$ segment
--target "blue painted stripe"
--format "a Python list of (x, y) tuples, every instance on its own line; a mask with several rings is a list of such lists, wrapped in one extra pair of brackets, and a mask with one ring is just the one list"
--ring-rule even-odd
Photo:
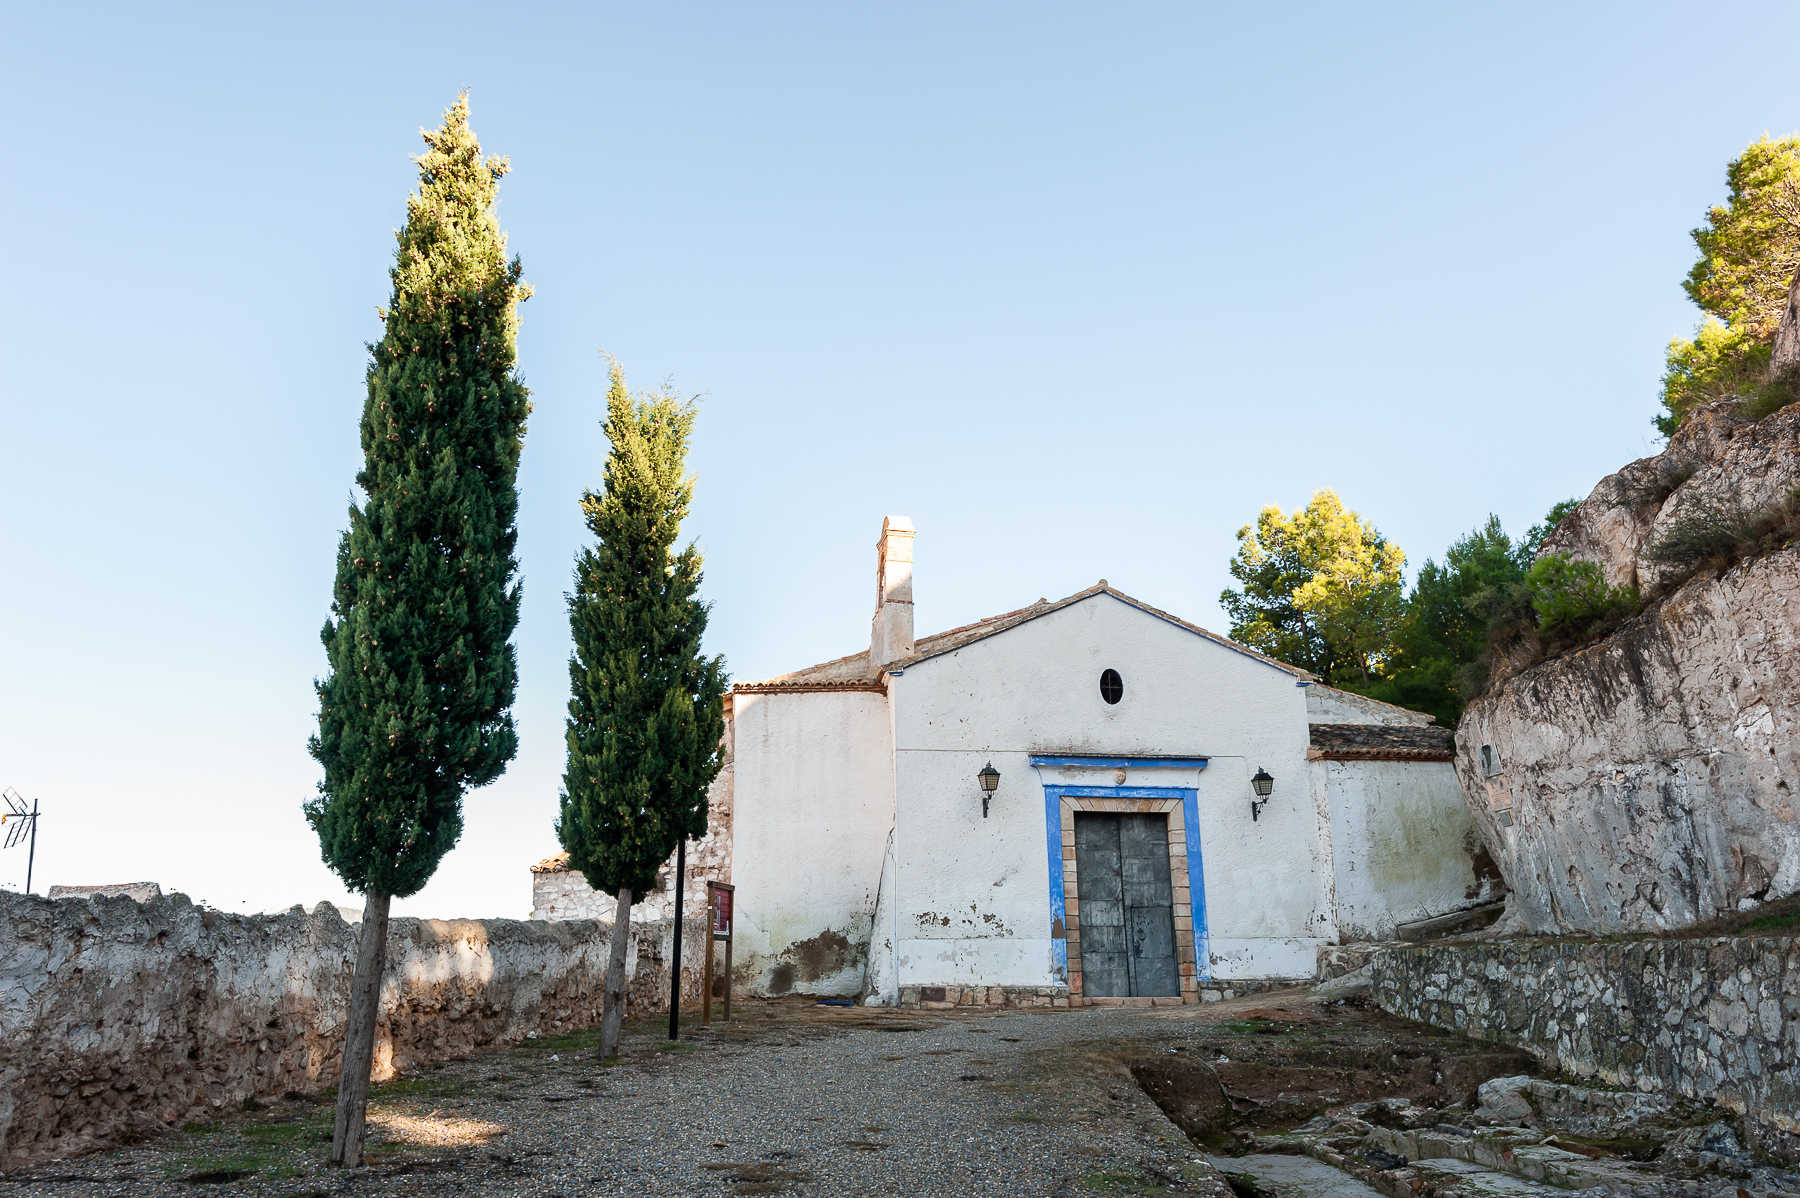
[(1060, 794), (1053, 789), (1046, 788), (1046, 808), (1049, 878), (1052, 975), (1066, 985), (1068, 981), (1068, 968), (1066, 930), (1066, 901), (1065, 897), (1061, 829)]
[(1055, 785), (1044, 788), (1049, 874), (1050, 917), (1052, 930), (1062, 928), (1065, 934), (1052, 937), (1051, 960), (1053, 975), (1066, 983), (1068, 975), (1068, 949), (1066, 937), (1066, 896), (1064, 886), (1064, 861), (1061, 834), (1061, 801), (1065, 797), (1180, 799), (1182, 806), (1189, 886), (1196, 978), (1209, 981), (1211, 970), (1197, 792), (1195, 788), (1149, 787), (1069, 786)]
[(1118, 768), (1162, 768), (1203, 769), (1207, 767), (1210, 758), (1202, 757), (1181, 758), (1177, 757), (1116, 757), (1073, 755), (1043, 755), (1033, 754), (1028, 756), (1032, 766)]
[(1187, 789), (1183, 796), (1184, 832), (1187, 858), (1193, 938), (1196, 961), (1196, 978), (1210, 979), (1210, 958), (1200, 831), (1196, 789)]

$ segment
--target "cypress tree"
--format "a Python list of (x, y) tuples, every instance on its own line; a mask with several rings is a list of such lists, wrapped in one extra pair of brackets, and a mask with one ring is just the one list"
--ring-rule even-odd
[(383, 335), (371, 348), (360, 431), (365, 463), (355, 479), (365, 498), (352, 506), (337, 557), (331, 616), (322, 632), (330, 671), (318, 684), (318, 731), (308, 746), (325, 774), (306, 811), (327, 865), (366, 900), (352, 989), (332, 1154), (334, 1164), (359, 1165), (390, 898), (416, 893), (460, 836), (462, 791), (497, 779), (517, 750), (511, 715), (518, 665), (509, 639), (518, 622), (520, 593), (516, 579), (516, 477), (529, 403), (514, 363), (519, 303), (529, 295), (517, 258), (509, 259), (494, 210), (498, 181), (509, 169), (505, 159), (485, 158), (469, 125), (465, 93), (445, 115), (417, 162), (420, 181), (400, 230)]
[(574, 645), (567, 730), (567, 763), (556, 829), (558, 840), (593, 888), (617, 896), (599, 1046), (603, 1059), (617, 1054), (631, 904), (653, 887), (658, 870), (683, 840), (706, 833), (708, 788), (720, 769), (724, 658), (701, 655), (709, 607), (698, 597), (702, 559), (695, 545), (675, 549), (681, 523), (689, 512), (694, 486), (684, 463), (696, 409), (663, 389), (638, 401), (628, 396), (622, 371), (615, 361), (611, 370), (605, 431), (610, 443), (601, 493), (585, 492), (581, 508), (598, 544), (579, 553), (569, 608)]

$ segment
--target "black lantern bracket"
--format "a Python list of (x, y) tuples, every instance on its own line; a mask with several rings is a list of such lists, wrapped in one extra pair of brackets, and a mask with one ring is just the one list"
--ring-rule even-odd
[(989, 804), (993, 795), (997, 789), (1000, 779), (1000, 774), (993, 766), (990, 760), (976, 776), (982, 793), (982, 814), (984, 819), (988, 817)]
[(1253, 823), (1259, 818), (1262, 807), (1269, 801), (1274, 785), (1274, 778), (1261, 766), (1251, 779), (1253, 794), (1251, 808)]

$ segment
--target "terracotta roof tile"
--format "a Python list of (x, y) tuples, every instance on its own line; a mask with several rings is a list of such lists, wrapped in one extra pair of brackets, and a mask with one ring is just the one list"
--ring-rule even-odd
[(1329, 760), (1402, 760), (1453, 761), (1450, 731), (1439, 727), (1410, 725), (1328, 724), (1310, 724), (1310, 758)]

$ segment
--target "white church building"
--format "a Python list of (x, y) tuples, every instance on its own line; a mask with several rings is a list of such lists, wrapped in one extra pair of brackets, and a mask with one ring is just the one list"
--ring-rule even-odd
[[(735, 684), (726, 700), (728, 765), (713, 788), (711, 831), (691, 852), (687, 903), (701, 902), (707, 877), (735, 884), (735, 986), (740, 993), (857, 995), (869, 1002), (1196, 1002), (1205, 987), (1311, 976), (1322, 945), (1392, 937), (1398, 927), (1492, 899), (1498, 879), (1478, 861), (1478, 841), (1451, 764), (1447, 733), (1426, 716), (1320, 685), (1310, 675), (1177, 618), (1105, 584), (927, 637), (914, 635), (912, 523), (889, 516), (877, 547), (876, 604), (868, 649), (768, 680)], [(610, 917), (610, 904), (554, 857), (534, 868), (534, 918)], [(672, 878), (638, 915), (667, 915)]]

